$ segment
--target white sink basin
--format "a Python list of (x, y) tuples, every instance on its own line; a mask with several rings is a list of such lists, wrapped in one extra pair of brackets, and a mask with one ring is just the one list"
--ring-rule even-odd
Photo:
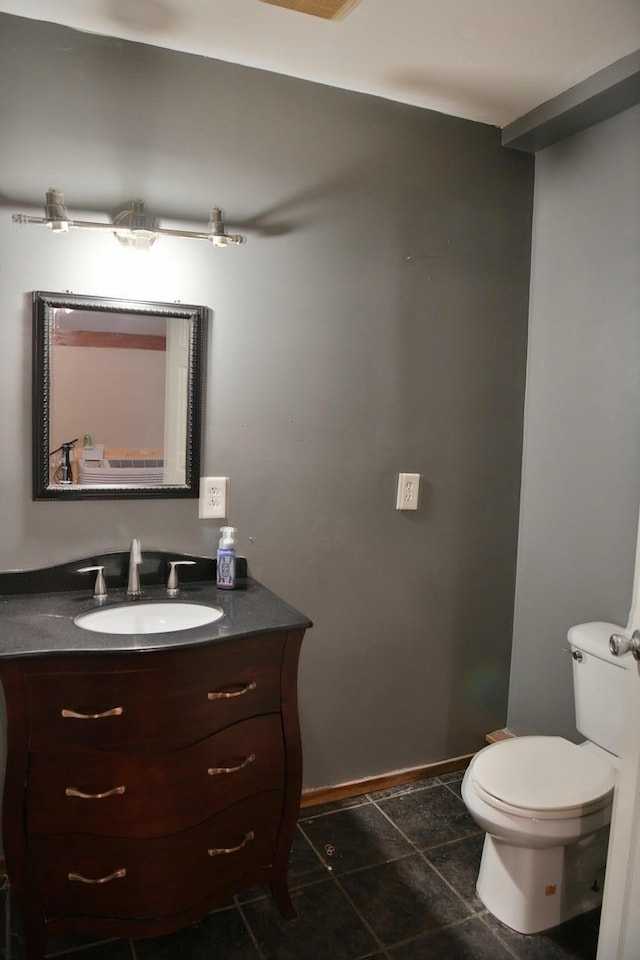
[(215, 622), (223, 616), (223, 612), (220, 608), (185, 602), (143, 602), (133, 601), (126, 605), (94, 610), (77, 616), (74, 621), (77, 626), (89, 631), (114, 634), (151, 634), (185, 630)]

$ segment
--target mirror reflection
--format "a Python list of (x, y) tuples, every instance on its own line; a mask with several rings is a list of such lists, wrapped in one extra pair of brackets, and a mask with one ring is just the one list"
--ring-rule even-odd
[(199, 353), (204, 308), (35, 293), (34, 421), (36, 425), (36, 471), (35, 498), (68, 497), (197, 496)]

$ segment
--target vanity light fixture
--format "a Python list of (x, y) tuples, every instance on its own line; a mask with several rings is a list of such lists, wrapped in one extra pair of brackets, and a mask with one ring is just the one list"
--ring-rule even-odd
[(130, 208), (122, 211), (114, 217), (113, 223), (76, 220), (69, 218), (63, 195), (57, 188), (50, 188), (46, 193), (44, 218), (15, 213), (12, 217), (13, 222), (23, 224), (45, 224), (53, 233), (67, 233), (71, 228), (112, 231), (121, 245), (136, 249), (149, 249), (159, 236), (165, 236), (208, 240), (215, 247), (243, 244), (247, 240), (243, 235), (226, 233), (221, 209), (215, 205), (211, 210), (208, 231), (200, 232), (168, 229), (157, 227), (150, 215), (146, 212), (143, 201), (139, 199), (134, 200)]

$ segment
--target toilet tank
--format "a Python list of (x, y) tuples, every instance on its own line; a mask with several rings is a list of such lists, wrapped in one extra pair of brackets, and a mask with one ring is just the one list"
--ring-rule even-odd
[(573, 657), (573, 675), (576, 727), (585, 738), (618, 757), (623, 718), (624, 680), (629, 654), (617, 658), (609, 650), (609, 639), (612, 633), (627, 635), (625, 629), (615, 624), (603, 622), (591, 622), (572, 627), (567, 634)]

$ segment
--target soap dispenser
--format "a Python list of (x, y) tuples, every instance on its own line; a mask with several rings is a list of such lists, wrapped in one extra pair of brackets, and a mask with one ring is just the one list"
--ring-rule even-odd
[(216, 577), (216, 581), (218, 589), (226, 589), (230, 590), (235, 588), (236, 575), (235, 571), (236, 565), (236, 552), (235, 548), (236, 544), (235, 538), (236, 534), (236, 528), (228, 526), (221, 527), (219, 544), (217, 552)]

